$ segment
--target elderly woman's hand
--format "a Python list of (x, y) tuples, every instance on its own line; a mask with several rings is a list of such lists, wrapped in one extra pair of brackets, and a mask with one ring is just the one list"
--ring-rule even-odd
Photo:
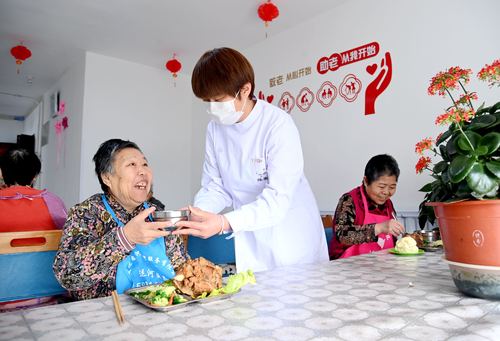
[(392, 219), (381, 223), (377, 223), (375, 226), (375, 235), (382, 233), (388, 234), (392, 235), (396, 237), (402, 234), (406, 231), (404, 227), (401, 223), (394, 219)]
[(205, 239), (217, 234), (223, 230), (225, 231), (229, 229), (229, 223), (226, 218), (222, 215), (204, 211), (198, 208), (189, 206), (190, 214), (190, 221), (179, 221), (174, 225), (180, 228), (172, 233), (175, 234), (180, 234), (191, 235)]
[(151, 208), (146, 209), (140, 213), (132, 219), (123, 227), (125, 235), (130, 242), (144, 245), (148, 244), (155, 239), (160, 237), (164, 237), (170, 235), (170, 232), (162, 230), (165, 226), (165, 221), (159, 222), (150, 222), (146, 221), (147, 217), (156, 209), (153, 207), (149, 207)]

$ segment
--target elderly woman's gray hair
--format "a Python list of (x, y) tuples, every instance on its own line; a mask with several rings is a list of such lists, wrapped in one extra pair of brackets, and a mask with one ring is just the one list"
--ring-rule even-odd
[(107, 185), (103, 182), (102, 178), (102, 174), (109, 173), (113, 173), (113, 168), (114, 158), (117, 153), (122, 150), (127, 148), (131, 148), (136, 149), (142, 152), (138, 146), (134, 142), (118, 139), (110, 139), (101, 144), (98, 150), (94, 156), (93, 160), (95, 164), (95, 171), (102, 189), (106, 193), (108, 193), (109, 189)]

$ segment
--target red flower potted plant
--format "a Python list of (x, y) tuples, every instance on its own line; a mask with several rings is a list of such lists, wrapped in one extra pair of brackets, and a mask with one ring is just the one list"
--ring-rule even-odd
[[(465, 85), (469, 82), (472, 70), (453, 67), (446, 71), (438, 73), (431, 81), (428, 91), (429, 95), (450, 96), (452, 104), (443, 114), (438, 116), (435, 123), (439, 125), (448, 125), (447, 129), (435, 139), (425, 138), (416, 144), (415, 151), (420, 157), (416, 165), (416, 172), (430, 171), (433, 180), (419, 190), (427, 194), (419, 207), (419, 221), (422, 228), (428, 221), (433, 225), (437, 219), (445, 249), (445, 256), (450, 265), (455, 282), (460, 290), (475, 296), (500, 298), (500, 167), (500, 102), (488, 107), (481, 106), (476, 111), (472, 102), (478, 98), (476, 93), (467, 91)], [(486, 66), (477, 75), (480, 80), (488, 81), (491, 87), (500, 85), (500, 59)], [(493, 279), (488, 277), (489, 284), (485, 287), (485, 270), (491, 278), (491, 270), (494, 274)], [(437, 161), (433, 162), (431, 157), (424, 155), (428, 151), (432, 152)], [(482, 282), (478, 284), (479, 278)]]

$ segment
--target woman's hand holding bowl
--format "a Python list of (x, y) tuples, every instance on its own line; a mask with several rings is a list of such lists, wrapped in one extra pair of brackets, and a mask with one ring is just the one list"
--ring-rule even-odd
[(155, 207), (151, 207), (144, 210), (135, 217), (130, 220), (123, 228), (126, 236), (129, 242), (144, 245), (148, 244), (155, 239), (158, 238), (167, 236), (171, 234), (171, 232), (165, 231), (163, 229), (165, 226), (165, 221), (157, 222), (150, 222), (146, 220), (151, 213), (155, 211)]

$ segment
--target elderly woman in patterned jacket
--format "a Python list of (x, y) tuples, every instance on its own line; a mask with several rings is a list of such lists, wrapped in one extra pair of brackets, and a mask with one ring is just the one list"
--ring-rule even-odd
[(130, 288), (159, 283), (175, 276), (175, 269), (189, 258), (180, 237), (163, 230), (166, 222), (153, 222), (150, 217), (156, 206), (148, 200), (152, 184), (152, 172), (144, 155), (135, 143), (118, 139), (111, 139), (101, 145), (93, 159), (97, 176), (104, 193), (96, 194), (71, 208), (65, 226), (59, 249), (54, 262), (54, 271), (58, 280), (70, 293), (75, 299), (88, 299), (110, 295), (115, 288), (120, 294)]

